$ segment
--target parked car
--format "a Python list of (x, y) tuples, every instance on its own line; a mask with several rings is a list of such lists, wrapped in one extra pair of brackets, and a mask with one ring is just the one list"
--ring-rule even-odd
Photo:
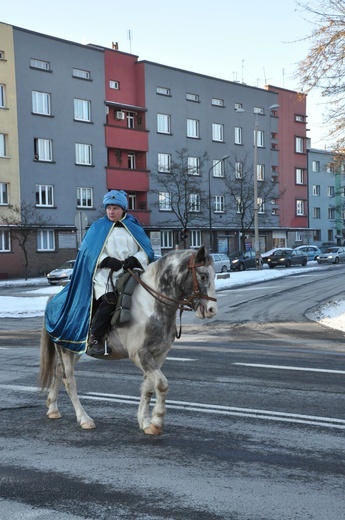
[(291, 267), (293, 265), (298, 265), (307, 266), (307, 256), (304, 252), (289, 248), (280, 248), (275, 251), (267, 257), (267, 262), (270, 268), (273, 268), (279, 266)]
[(211, 253), (211, 257), (213, 258), (213, 263), (214, 269), (216, 273), (222, 273), (226, 272), (230, 270), (230, 261), (228, 256), (224, 254), (220, 253)]
[(320, 254), (317, 260), (318, 264), (329, 263), (336, 264), (340, 262), (345, 262), (345, 247), (341, 247), (336, 246), (332, 247), (328, 247), (325, 252)]
[(248, 268), (256, 268), (255, 255), (255, 251), (239, 251), (230, 256), (229, 254), (230, 260), (230, 266), (231, 270), (235, 270), (242, 271)]
[(62, 265), (58, 268), (51, 271), (47, 276), (47, 280), (50, 285), (63, 285), (69, 282), (73, 271), (74, 263), (75, 265), (75, 260), (68, 260)]
[(307, 244), (309, 245), (303, 245), (295, 247), (296, 248), (293, 249), (302, 251), (307, 254), (308, 261), (313, 261), (317, 260), (319, 255), (321, 254), (321, 250), (317, 246)]
[(272, 249), (267, 251), (261, 254), (262, 261), (263, 265), (264, 263), (268, 263), (267, 260), (270, 255), (271, 255), (276, 251), (283, 249), (281, 248), (274, 248)]

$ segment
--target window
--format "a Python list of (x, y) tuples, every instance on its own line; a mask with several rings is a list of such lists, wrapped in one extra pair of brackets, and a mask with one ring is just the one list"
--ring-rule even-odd
[(36, 91), (32, 91), (32, 112), (36, 114), (45, 115), (51, 115), (51, 98), (49, 93), (40, 92)]
[(200, 173), (200, 161), (198, 157), (188, 157), (188, 174), (191, 175), (199, 175)]
[(304, 200), (296, 200), (296, 214), (297, 216), (301, 216), (305, 215), (305, 204)]
[(265, 112), (264, 108), (260, 107), (254, 107), (253, 112), (255, 113), (253, 114), (257, 114), (264, 115), (265, 113)]
[(257, 164), (257, 180), (260, 181), (264, 181), (265, 177), (265, 165), (263, 164)]
[(224, 203), (224, 196), (215, 196), (214, 199), (214, 211), (223, 213), (224, 211), (225, 206)]
[(159, 195), (159, 210), (162, 211), (171, 211), (172, 207), (171, 206), (171, 194), (167, 192), (160, 192)]
[(11, 245), (10, 237), (10, 231), (0, 230), (0, 252), (9, 252), (10, 250), (10, 243)]
[(77, 207), (86, 208), (92, 208), (93, 206), (93, 188), (77, 187)]
[(53, 194), (53, 186), (49, 185), (36, 185), (36, 206), (53, 207), (54, 203)]
[(78, 78), (83, 79), (90, 79), (90, 72), (85, 70), (74, 68), (73, 68), (72, 76)]
[(329, 163), (328, 162), (326, 171), (329, 173), (334, 173), (335, 171), (335, 164), (333, 163)]
[(0, 108), (5, 108), (5, 86), (2, 84), (0, 84)]
[(224, 100), (222, 99), (216, 98), (212, 98), (211, 104), (215, 106), (218, 106), (223, 107), (224, 105)]
[(129, 128), (134, 129), (135, 127), (135, 115), (137, 115), (133, 112), (127, 112), (127, 128)]
[(265, 211), (265, 207), (264, 202), (262, 198), (259, 198), (257, 199), (258, 213), (263, 214)]
[(199, 230), (194, 230), (190, 231), (190, 247), (192, 248), (196, 248), (201, 246), (201, 231)]
[(5, 60), (5, 52), (2, 50), (0, 50), (0, 60)]
[(163, 230), (165, 231), (161, 231), (160, 236), (161, 234), (161, 248), (169, 248), (169, 249), (173, 247), (173, 234), (171, 230)]
[(303, 122), (301, 123), (305, 122), (305, 117), (302, 115), (300, 115), (296, 114), (295, 117), (295, 121), (298, 122)]
[(237, 196), (236, 197), (236, 213), (242, 214), (244, 208), (243, 203), (241, 197)]
[(218, 177), (223, 178), (224, 176), (224, 162), (218, 159), (214, 159), (213, 162), (212, 170), (213, 174), (213, 177)]
[(85, 121), (90, 122), (91, 120), (91, 102), (86, 100), (80, 99), (74, 99), (74, 119), (80, 121)]
[(37, 59), (31, 59), (30, 62), (30, 67), (45, 70), (50, 70), (50, 63), (46, 61)]
[(243, 106), (242, 103), (238, 103), (237, 101), (234, 105), (234, 109), (237, 110), (242, 110)]
[(199, 100), (199, 96), (198, 94), (188, 93), (186, 95), (186, 99), (190, 101), (198, 102)]
[(171, 120), (170, 115), (162, 114), (158, 113), (157, 116), (157, 132), (159, 133), (170, 134), (171, 132)]
[(312, 171), (315, 172), (320, 172), (320, 161), (314, 161), (313, 159), (312, 164)]
[(296, 172), (295, 170), (296, 176), (296, 184), (304, 185), (304, 170), (300, 168), (296, 168)]
[(224, 128), (223, 124), (212, 123), (212, 140), (214, 141), (223, 142), (224, 140)]
[(200, 212), (200, 195), (198, 194), (189, 194), (189, 211), (192, 212)]
[(312, 190), (313, 197), (314, 196), (320, 196), (320, 185), (313, 185)]
[(134, 194), (128, 194), (128, 206), (129, 210), (136, 210), (137, 206), (136, 201), (136, 195)]
[(313, 233), (313, 240), (314, 242), (318, 242), (321, 241), (321, 230), (314, 230)]
[(37, 233), (37, 251), (54, 251), (55, 249), (55, 238), (54, 231), (52, 230), (38, 230)]
[(157, 87), (156, 89), (156, 93), (161, 95), (170, 96), (171, 94), (170, 88), (164, 87)]
[(0, 182), (0, 205), (7, 205), (9, 202), (9, 184), (4, 182)]
[(119, 82), (114, 80), (110, 80), (109, 83), (109, 88), (117, 90), (119, 90), (120, 86), (119, 87)]
[(169, 173), (171, 170), (171, 155), (166, 153), (158, 153), (158, 171), (162, 173)]
[(38, 161), (46, 161), (51, 162), (52, 160), (52, 141), (48, 139), (44, 139), (36, 138), (34, 140), (34, 159)]
[(304, 139), (301, 137), (295, 137), (295, 152), (298, 153), (304, 153)]
[(0, 157), (7, 157), (7, 135), (5, 134), (0, 134)]
[(129, 152), (128, 155), (128, 169), (134, 169), (136, 168), (135, 153), (133, 152)]
[[(260, 130), (257, 130), (257, 147), (264, 147), (264, 131)], [(255, 144), (255, 130), (254, 132), (254, 146)]]
[(335, 191), (335, 190), (334, 186), (328, 186), (327, 189), (327, 196), (330, 197), (334, 197)]
[(187, 137), (194, 138), (199, 138), (199, 121), (197, 120), (191, 119), (187, 119)]
[(76, 164), (83, 165), (91, 165), (92, 163), (92, 149), (91, 145), (76, 143), (75, 146), (76, 160)]
[(235, 127), (235, 144), (243, 144), (242, 137), (242, 128), (240, 127)]
[(335, 208), (333, 207), (329, 207), (328, 210), (328, 219), (335, 219)]
[(243, 173), (243, 162), (235, 162), (235, 178), (238, 179), (242, 179)]
[(313, 210), (313, 218), (316, 219), (320, 219), (321, 217), (321, 211), (320, 207), (314, 207)]

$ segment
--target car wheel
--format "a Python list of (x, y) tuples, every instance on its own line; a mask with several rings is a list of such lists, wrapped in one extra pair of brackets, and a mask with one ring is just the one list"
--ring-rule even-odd
[(289, 268), (290, 266), (291, 268), (291, 261), (289, 260), (287, 260), (285, 264), (285, 267)]
[(336, 257), (334, 263), (337, 264), (339, 263), (339, 257)]
[(221, 271), (221, 273), (224, 273), (228, 271), (228, 270), (226, 266), (222, 266)]
[(276, 266), (269, 264), (270, 269), (271, 268), (274, 268)]
[(239, 266), (239, 271), (244, 271), (245, 269), (245, 268), (244, 264), (240, 263)]
[(307, 264), (307, 260), (305, 260), (302, 262), (302, 266), (306, 266)]

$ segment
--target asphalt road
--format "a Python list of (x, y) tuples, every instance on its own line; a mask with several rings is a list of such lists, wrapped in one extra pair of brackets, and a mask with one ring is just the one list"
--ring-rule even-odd
[(182, 338), (176, 342), (163, 369), (170, 384), (165, 432), (159, 437), (147, 437), (139, 431), (135, 418), (141, 377), (134, 365), (127, 361), (109, 363), (83, 357), (77, 368), (77, 382), (82, 402), (97, 424), (97, 430), (83, 432), (76, 423), (72, 407), (65, 393), (61, 391), (60, 406), (64, 417), (56, 422), (45, 418), (45, 396), (36, 390), (39, 356), (37, 328), (0, 330), (1, 446), (0, 519), (43, 519), (68, 520), (157, 519), (302, 520), (338, 520), (344, 517), (345, 452), (344, 445), (345, 422), (344, 405), (345, 358), (345, 334), (308, 321), (306, 315), (323, 301), (343, 295), (344, 266), (336, 266), (319, 276), (308, 273), (219, 293), (220, 315), (206, 324), (186, 314)]

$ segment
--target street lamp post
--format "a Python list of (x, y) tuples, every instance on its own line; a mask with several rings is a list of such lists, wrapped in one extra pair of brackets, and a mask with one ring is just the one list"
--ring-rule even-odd
[[(254, 215), (254, 241), (255, 259), (256, 269), (258, 270), (262, 269), (260, 248), (259, 237), (258, 208), (258, 180), (257, 175), (258, 157), (258, 115), (257, 111), (255, 115), (254, 136), (254, 148), (253, 171), (253, 175), (254, 199), (253, 203)], [(268, 110), (273, 110), (279, 108), (279, 104), (275, 104), (268, 107)], [(237, 109), (237, 112), (245, 112), (245, 110), (241, 109)]]
[(211, 193), (211, 171), (220, 163), (224, 161), (229, 158), (229, 155), (225, 155), (225, 156), (214, 164), (213, 165), (209, 170), (208, 175), (208, 186), (209, 194), (208, 192), (209, 206), (209, 251), (212, 252), (213, 250), (212, 227), (212, 206), (211, 202), (212, 198)]

